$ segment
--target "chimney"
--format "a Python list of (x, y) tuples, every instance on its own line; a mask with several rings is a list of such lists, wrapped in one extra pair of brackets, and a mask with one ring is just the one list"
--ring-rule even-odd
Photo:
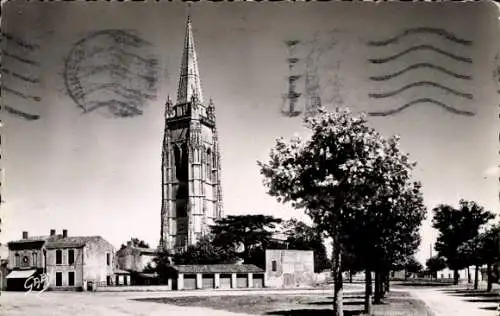
[(55, 229), (51, 229), (50, 232), (50, 236), (55, 236), (56, 232), (56, 230)]
[(22, 239), (28, 239), (28, 232), (27, 231), (23, 231), (22, 234)]
[(67, 238), (68, 237), (68, 233), (67, 235), (68, 232), (67, 229), (63, 229), (63, 238)]

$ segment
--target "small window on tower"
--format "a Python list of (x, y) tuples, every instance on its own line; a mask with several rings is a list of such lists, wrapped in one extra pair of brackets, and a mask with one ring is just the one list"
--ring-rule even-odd
[(207, 149), (207, 169), (206, 174), (207, 180), (211, 180), (212, 168), (212, 154), (210, 149)]

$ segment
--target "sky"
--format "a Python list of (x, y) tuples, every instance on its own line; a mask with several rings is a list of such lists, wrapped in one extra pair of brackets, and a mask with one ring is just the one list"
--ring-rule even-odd
[[(437, 233), (430, 228), (431, 209), (440, 203), (456, 205), (461, 198), (474, 200), (495, 213), (499, 212), (498, 183), (498, 84), (494, 82), (493, 69), (497, 64), (499, 29), (498, 10), (492, 3), (389, 3), (196, 3), (190, 8), (204, 99), (212, 98), (215, 106), (222, 161), (222, 188), (225, 215), (262, 214), (307, 220), (302, 211), (280, 204), (267, 194), (256, 162), (266, 160), (277, 137), (291, 138), (294, 133), (307, 136), (301, 116), (289, 117), (281, 113), (289, 87), (288, 75), (303, 75), (297, 82), (296, 90), (301, 96), (296, 106), (303, 109), (308, 95), (319, 96), (326, 107), (347, 106), (354, 112), (387, 112), (419, 99), (426, 99), (394, 114), (369, 117), (369, 124), (387, 136), (399, 133), (403, 149), (418, 163), (414, 177), (423, 183), (424, 200), (430, 212), (422, 228), (422, 245), (417, 257), (424, 262)], [(68, 229), (69, 235), (100, 235), (117, 246), (134, 236), (157, 246), (160, 235), (161, 180), (161, 147), (164, 124), (164, 105), (168, 94), (175, 100), (185, 27), (186, 6), (173, 3), (30, 3), (11, 1), (4, 5), (2, 28), (8, 36), (1, 41), (6, 52), (2, 61), (9, 73), (3, 75), (2, 93), (4, 105), (40, 117), (36, 120), (22, 119), (11, 113), (2, 112), (2, 167), (4, 171), (1, 243), (20, 238), (23, 230), (31, 235), (45, 235), (52, 229)], [(306, 64), (318, 85), (305, 85)], [(370, 79), (398, 72), (413, 65), (414, 68), (386, 80)], [(96, 84), (120, 83), (120, 88), (94, 89)], [(91, 70), (108, 65), (117, 65), (116, 72)], [(124, 32), (136, 34), (134, 45), (128, 45)], [(129, 104), (125, 111), (110, 110), (110, 105)], [(284, 43), (291, 40), (298, 41), (293, 52)], [(290, 71), (288, 58), (299, 58), (297, 64)], [(448, 36), (433, 32), (428, 28), (445, 30)], [(400, 37), (406, 29), (417, 30)]]

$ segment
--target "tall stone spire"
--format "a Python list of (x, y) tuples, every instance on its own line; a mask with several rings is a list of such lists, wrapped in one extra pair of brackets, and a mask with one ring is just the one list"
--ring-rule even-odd
[(200, 103), (203, 103), (203, 98), (199, 73), (196, 53), (190, 17), (189, 13), (188, 13), (182, 59), (181, 65), (177, 99), (177, 104), (190, 102), (194, 95)]

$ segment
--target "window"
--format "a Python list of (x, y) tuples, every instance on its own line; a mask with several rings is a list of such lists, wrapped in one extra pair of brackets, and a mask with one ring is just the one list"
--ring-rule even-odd
[(16, 253), (15, 256), (15, 266), (18, 267), (21, 265), (20, 257), (19, 253)]
[(73, 286), (75, 285), (75, 281), (74, 276), (75, 278), (75, 273), (73, 272), (68, 272), (68, 284), (69, 286)]
[(212, 156), (211, 151), (209, 148), (207, 151), (207, 165), (206, 176), (207, 180), (211, 181), (212, 169)]
[(37, 266), (37, 254), (38, 253), (34, 252), (32, 254), (32, 266)]
[(62, 272), (56, 272), (56, 286), (62, 286)]
[(74, 251), (75, 250), (71, 249), (69, 250), (68, 251), (68, 264), (71, 265), (74, 263)]
[(273, 260), (272, 263), (272, 272), (276, 272), (277, 270), (277, 264), (276, 260)]
[(23, 256), (22, 261), (22, 266), (25, 267), (29, 267), (29, 257), (27, 256)]
[(62, 250), (58, 249), (57, 251), (56, 249), (56, 264), (62, 264)]
[(106, 262), (109, 267), (111, 264), (111, 260), (110, 253), (106, 253)]

